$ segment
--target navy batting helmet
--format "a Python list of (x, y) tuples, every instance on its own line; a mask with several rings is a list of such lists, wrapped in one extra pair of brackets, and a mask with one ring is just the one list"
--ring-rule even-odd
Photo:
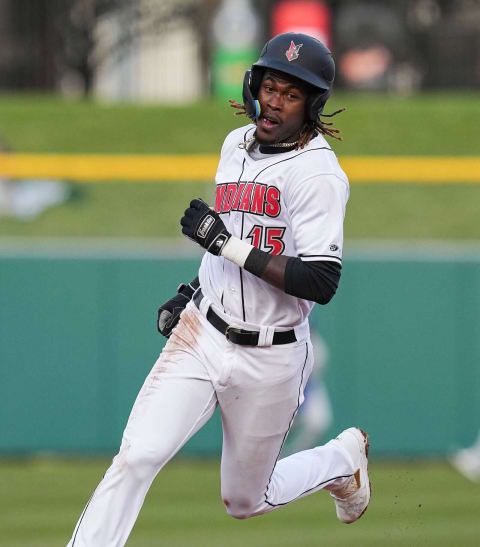
[(260, 106), (257, 97), (264, 71), (270, 69), (282, 72), (295, 77), (313, 86), (313, 92), (309, 95), (305, 112), (311, 121), (317, 119), (330, 95), (335, 74), (335, 65), (330, 51), (322, 42), (308, 35), (293, 33), (284, 33), (276, 36), (266, 43), (257, 62), (253, 64), (251, 69), (246, 72), (243, 85), (243, 101), (248, 116), (253, 119), (257, 118), (260, 113)]

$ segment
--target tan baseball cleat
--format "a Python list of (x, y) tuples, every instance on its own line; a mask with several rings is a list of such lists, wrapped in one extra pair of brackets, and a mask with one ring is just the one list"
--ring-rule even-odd
[(347, 523), (352, 523), (359, 519), (365, 512), (370, 501), (371, 493), (371, 487), (368, 475), (368, 460), (369, 446), (368, 435), (359, 428), (350, 428), (343, 431), (336, 439), (348, 453), (351, 457), (356, 470), (343, 486), (330, 492), (335, 501), (337, 518), (342, 522)]

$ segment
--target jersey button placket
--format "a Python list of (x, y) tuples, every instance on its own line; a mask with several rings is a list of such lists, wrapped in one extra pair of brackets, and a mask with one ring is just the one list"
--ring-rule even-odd
[(232, 227), (232, 234), (236, 237), (241, 237), (241, 232), (240, 234), (241, 228), (241, 214), (237, 212), (232, 212), (231, 214), (233, 218)]

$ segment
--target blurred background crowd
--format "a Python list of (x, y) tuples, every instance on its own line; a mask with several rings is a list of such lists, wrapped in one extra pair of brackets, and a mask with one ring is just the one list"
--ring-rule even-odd
[(480, 57), (479, 50), (480, 2), (476, 0), (403, 0), (399, 1), (357, 0), (303, 1), (287, 0), (135, 0), (0, 0), (0, 89), (55, 91), (68, 96), (89, 95), (104, 99), (150, 100), (168, 102), (192, 101), (211, 93), (221, 96), (237, 95), (244, 71), (257, 57), (261, 47), (271, 35), (290, 30), (309, 33), (324, 41), (333, 51), (338, 64), (336, 87), (388, 91), (399, 93), (436, 89), (478, 89), (480, 82)]

